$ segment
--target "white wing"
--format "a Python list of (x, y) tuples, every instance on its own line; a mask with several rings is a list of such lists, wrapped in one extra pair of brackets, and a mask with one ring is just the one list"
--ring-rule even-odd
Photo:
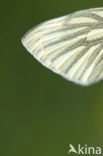
[(39, 25), (28, 32), (22, 39), (22, 43), (33, 56), (46, 67), (59, 74), (67, 79), (75, 82), (82, 85), (89, 85), (93, 83), (102, 79), (103, 79), (103, 8), (94, 8), (96, 9), (92, 9), (76, 12), (72, 14), (45, 22)]

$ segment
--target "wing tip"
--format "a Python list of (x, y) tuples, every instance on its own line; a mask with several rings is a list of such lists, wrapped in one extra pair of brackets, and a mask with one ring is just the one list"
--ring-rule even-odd
[(75, 80), (69, 77), (66, 77), (68, 76), (63, 73), (61, 73), (54, 70), (56, 69), (53, 69), (47, 66), (41, 61), (39, 61), (41, 60), (37, 58), (37, 56), (32, 54), (31, 50), (27, 47), (24, 41), (24, 40), (27, 35), (27, 33), (21, 38), (21, 42), (27, 51), (32, 55), (33, 55), (34, 59), (35, 58), (44, 66), (50, 70), (58, 75), (60, 75), (65, 79), (69, 81), (74, 82), (74, 84), (84, 87), (92, 86), (92, 85), (97, 83), (97, 82), (102, 80), (103, 79), (95, 80), (90, 80), (92, 81), (87, 80), (83, 81), (79, 80)]
[(27, 46), (27, 44), (26, 46), (24, 39), (25, 41), (26, 34), (21, 38), (21, 42), (25, 49), (32, 55), (33, 55), (31, 51)]

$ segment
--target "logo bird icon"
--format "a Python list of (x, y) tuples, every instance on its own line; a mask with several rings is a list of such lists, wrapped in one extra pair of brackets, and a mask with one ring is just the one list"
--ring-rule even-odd
[(73, 145), (72, 144), (68, 145), (70, 146), (70, 151), (69, 149), (68, 154), (72, 152), (77, 153), (77, 152)]

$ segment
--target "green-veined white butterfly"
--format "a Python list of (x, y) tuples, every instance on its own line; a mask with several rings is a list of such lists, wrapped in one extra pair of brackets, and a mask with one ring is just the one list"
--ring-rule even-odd
[(45, 66), (55, 72), (59, 74), (67, 79), (72, 81), (78, 84), (85, 85), (89, 85), (102, 79), (103, 79), (103, 8), (93, 8), (95, 9), (90, 9), (76, 12), (72, 14), (47, 21), (35, 27), (28, 32), (26, 34), (22, 39), (22, 43), (31, 54), (40, 62)]

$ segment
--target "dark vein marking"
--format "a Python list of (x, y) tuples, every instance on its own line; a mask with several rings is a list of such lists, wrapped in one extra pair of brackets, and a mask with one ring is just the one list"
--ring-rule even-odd
[[(90, 75), (89, 74), (88, 80), (91, 78), (92, 74), (96, 69), (98, 66), (99, 64), (100, 66), (100, 64), (103, 60), (103, 55), (102, 53), (96, 62), (93, 70)], [(99, 77), (98, 72), (97, 75), (95, 78), (96, 79), (100, 78)], [(100, 70), (101, 72), (101, 69)], [(100, 74), (100, 73), (99, 72), (99, 74)]]
[[(94, 50), (94, 51), (89, 58), (89, 59), (86, 65), (79, 78), (79, 80), (82, 79), (82, 78), (84, 74), (88, 69), (90, 66), (91, 64), (92, 66), (92, 64), (95, 60), (97, 56), (98, 56), (101, 51), (103, 47), (103, 45), (101, 43), (100, 46)], [(91, 72), (92, 72), (92, 71), (91, 70)]]
[(70, 67), (66, 67), (68, 68), (64, 71), (64, 73), (68, 73), (71, 68), (80, 60), (80, 58), (86, 54), (87, 51), (88, 53), (88, 50), (92, 47), (90, 46), (86, 47), (86, 48), (81, 51), (83, 52), (81, 52), (77, 55), (69, 66)]
[(55, 56), (56, 57), (52, 59), (52, 63), (53, 62), (59, 57), (77, 48), (81, 46), (83, 46), (83, 45), (85, 42), (85, 38), (80, 40), (77, 42), (77, 43), (72, 45), (68, 47), (64, 50), (60, 52), (60, 53)]
[[(64, 37), (57, 39), (59, 40), (53, 41), (45, 46), (44, 48), (46, 48), (53, 45), (63, 42), (68, 40), (68, 41), (75, 38), (80, 36), (83, 35), (87, 34), (90, 30), (88, 29), (90, 28), (86, 28), (86, 29), (79, 31), (70, 35), (68, 35)], [(50, 42), (49, 40), (48, 42)]]

